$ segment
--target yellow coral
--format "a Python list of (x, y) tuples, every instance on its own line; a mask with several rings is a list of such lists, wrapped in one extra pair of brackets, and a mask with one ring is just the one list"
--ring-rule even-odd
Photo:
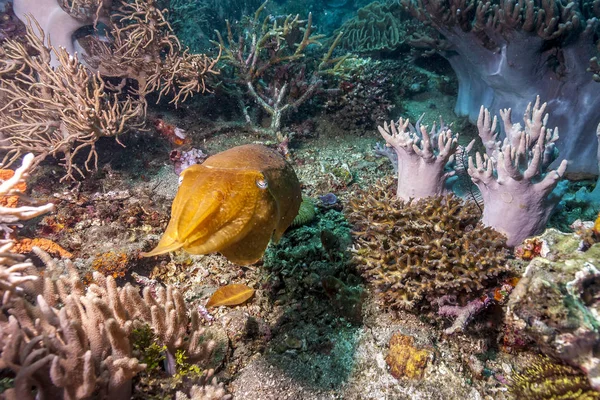
[(407, 377), (413, 379), (421, 379), (429, 357), (429, 351), (416, 349), (413, 345), (414, 339), (410, 336), (406, 336), (396, 332), (392, 337), (389, 344), (389, 351), (386, 358), (386, 362), (390, 368), (390, 373), (396, 378)]
[(129, 256), (125, 253), (116, 253), (111, 251), (109, 252), (97, 255), (96, 259), (92, 262), (92, 268), (106, 276), (112, 276), (113, 278), (124, 277), (127, 270), (127, 265), (129, 261)]
[(570, 366), (559, 364), (546, 357), (544, 357), (525, 369), (524, 371), (513, 375), (509, 387), (509, 391), (518, 399), (530, 399), (563, 400), (571, 399), (578, 400), (596, 400), (600, 399), (600, 392), (596, 391), (592, 389), (587, 378), (578, 370)]

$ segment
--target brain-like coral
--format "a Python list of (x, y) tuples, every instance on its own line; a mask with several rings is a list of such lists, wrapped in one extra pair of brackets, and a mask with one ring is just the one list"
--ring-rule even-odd
[(357, 15), (343, 24), (335, 33), (343, 32), (339, 44), (340, 48), (354, 52), (362, 52), (392, 51), (399, 48), (411, 39), (411, 34), (421, 29), (399, 3), (382, 4), (376, 1), (358, 10)]
[(395, 199), (392, 181), (358, 193), (350, 202), (348, 218), (354, 227), (355, 246), (356, 250), (355, 259), (363, 276), (374, 285), (381, 294), (384, 304), (393, 309), (419, 310), (429, 308), (438, 299), (452, 297), (458, 304), (463, 305), (483, 294), (486, 290), (496, 286), (508, 271), (507, 260), (509, 253), (505, 246), (505, 238), (497, 232), (478, 223), (480, 212), (475, 203), (465, 202), (453, 195), (427, 198), (410, 203)]

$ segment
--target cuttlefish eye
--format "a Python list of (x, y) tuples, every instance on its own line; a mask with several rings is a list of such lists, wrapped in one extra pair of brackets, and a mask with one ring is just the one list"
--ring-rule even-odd
[(265, 178), (261, 178), (256, 180), (256, 185), (261, 189), (266, 189), (268, 187), (268, 183)]

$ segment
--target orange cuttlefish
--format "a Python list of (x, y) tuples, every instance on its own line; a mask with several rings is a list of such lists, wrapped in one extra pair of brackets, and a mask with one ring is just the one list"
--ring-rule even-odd
[(148, 253), (141, 253), (146, 257), (159, 255), (182, 248), (192, 254), (205, 254), (220, 251), (228, 260), (242, 265), (254, 263), (261, 258), (270, 240), (278, 241), (297, 215), (302, 199), (299, 181), (293, 169), (278, 152), (261, 145), (250, 144), (236, 147), (209, 157), (203, 164), (190, 166), (181, 173), (182, 181), (172, 205), (171, 218), (164, 234), (156, 247)]

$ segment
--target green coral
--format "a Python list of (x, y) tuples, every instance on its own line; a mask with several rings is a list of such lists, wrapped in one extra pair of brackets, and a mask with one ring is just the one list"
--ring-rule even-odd
[(203, 371), (198, 365), (194, 364), (188, 362), (188, 357), (184, 350), (177, 350), (175, 354), (175, 363), (177, 372), (175, 376), (176, 379), (181, 379), (185, 377), (199, 377), (203, 375)]
[(315, 219), (316, 213), (314, 202), (309, 197), (303, 196), (302, 202), (297, 215), (293, 221), (291, 225), (292, 227), (296, 227), (304, 225), (309, 223)]
[(339, 47), (350, 51), (359, 52), (392, 51), (397, 49), (404, 44), (412, 32), (416, 29), (416, 25), (410, 18), (399, 3), (383, 4), (376, 1), (358, 10), (357, 16), (345, 22), (335, 33), (343, 32)]
[(547, 358), (543, 358), (527, 368), (522, 372), (513, 375), (510, 383), (509, 390), (517, 399), (546, 400), (589, 400), (600, 399), (600, 393), (592, 389), (587, 378), (577, 369), (566, 365), (558, 364)]
[(143, 363), (147, 365), (144, 373), (151, 374), (160, 370), (165, 357), (166, 346), (162, 346), (157, 343), (157, 339), (152, 329), (149, 325), (145, 324), (132, 331), (133, 354)]

